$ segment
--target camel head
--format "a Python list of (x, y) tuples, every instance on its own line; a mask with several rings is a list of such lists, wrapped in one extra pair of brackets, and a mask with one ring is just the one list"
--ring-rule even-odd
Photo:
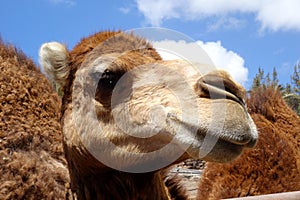
[(70, 52), (65, 46), (57, 42), (45, 43), (40, 50), (40, 61), (46, 73), (61, 87), (63, 92), (62, 119), (64, 143), (68, 161), (71, 165), (79, 170), (88, 167), (92, 170), (99, 168), (107, 169), (111, 168), (131, 172), (152, 171), (183, 160), (190, 157), (219, 162), (227, 162), (233, 160), (242, 153), (244, 149), (251, 148), (255, 145), (258, 137), (256, 128), (245, 106), (245, 90), (237, 83), (225, 71), (217, 70), (206, 73), (201, 73), (201, 67), (207, 67), (179, 60), (169, 61), (163, 61), (153, 47), (146, 41), (133, 35), (119, 32), (101, 32), (84, 39)]

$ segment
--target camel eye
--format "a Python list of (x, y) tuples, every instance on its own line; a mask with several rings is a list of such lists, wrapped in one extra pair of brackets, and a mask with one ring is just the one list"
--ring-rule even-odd
[(99, 89), (113, 89), (120, 77), (118, 73), (115, 73), (107, 69), (102, 73), (102, 74), (99, 80), (98, 85)]

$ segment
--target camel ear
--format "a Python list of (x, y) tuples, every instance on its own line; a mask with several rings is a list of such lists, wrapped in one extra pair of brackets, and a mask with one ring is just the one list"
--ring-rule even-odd
[(41, 46), (39, 53), (39, 60), (42, 67), (51, 80), (53, 80), (60, 87), (64, 87), (67, 78), (69, 74), (70, 69), (68, 65), (69, 59), (69, 53), (67, 49), (64, 45), (57, 42), (49, 42), (51, 43), (46, 43)]

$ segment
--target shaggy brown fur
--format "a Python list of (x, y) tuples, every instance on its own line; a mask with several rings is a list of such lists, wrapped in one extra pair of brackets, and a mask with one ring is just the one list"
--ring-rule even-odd
[[(176, 175), (172, 175), (174, 176), (167, 176), (165, 179), (165, 184), (169, 191), (170, 195), (171, 196), (173, 200), (184, 200), (188, 199), (187, 192), (183, 186), (181, 185), (180, 184), (181, 178)], [(166, 170), (165, 172), (167, 173), (170, 172)]]
[(60, 101), (57, 95), (53, 92), (51, 85), (48, 81), (35, 66), (33, 62), (22, 53), (12, 46), (4, 44), (0, 39), (0, 199), (63, 199), (65, 195), (65, 184), (69, 179), (62, 147), (60, 126), (59, 122), (60, 112)]
[(229, 164), (222, 165), (214, 163), (208, 163), (200, 181), (198, 196), (199, 200), (215, 199), (235, 197), (250, 196), (300, 190), (300, 119), (286, 104), (278, 91), (272, 88), (262, 89), (252, 92), (250, 99), (248, 101), (248, 106), (252, 116), (260, 132), (257, 147), (244, 153), (241, 157)]

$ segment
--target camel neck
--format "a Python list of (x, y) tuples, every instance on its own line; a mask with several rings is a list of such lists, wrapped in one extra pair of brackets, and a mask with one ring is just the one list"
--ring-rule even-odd
[(71, 175), (71, 184), (72, 192), (67, 199), (84, 199), (119, 200), (157, 200), (161, 200), (170, 199), (170, 196), (166, 187), (163, 181), (162, 175), (158, 172), (145, 173), (139, 174), (131, 173), (127, 173), (113, 170), (109, 172), (104, 174), (91, 174), (84, 177), (75, 177)]

